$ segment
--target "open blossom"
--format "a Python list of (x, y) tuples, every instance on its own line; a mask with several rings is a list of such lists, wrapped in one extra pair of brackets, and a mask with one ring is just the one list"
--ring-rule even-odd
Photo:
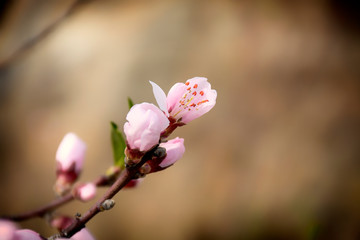
[(160, 109), (169, 117), (173, 118), (177, 121), (179, 121), (185, 124), (201, 116), (211, 110), (214, 106), (216, 102), (217, 94), (216, 90), (211, 89), (211, 85), (207, 80), (207, 78), (199, 77), (194, 77), (194, 78), (187, 80), (186, 83), (177, 83), (169, 90), (167, 97), (164, 92), (157, 84), (150, 81), (153, 87), (153, 92)]
[(159, 143), (160, 136), (161, 132), (165, 130), (169, 124), (169, 121), (159, 108), (152, 104), (148, 103), (140, 103), (142, 104), (137, 104), (132, 107), (126, 117), (127, 121), (124, 125), (124, 130), (126, 137), (128, 147), (132, 149), (136, 149), (140, 151), (147, 151)]

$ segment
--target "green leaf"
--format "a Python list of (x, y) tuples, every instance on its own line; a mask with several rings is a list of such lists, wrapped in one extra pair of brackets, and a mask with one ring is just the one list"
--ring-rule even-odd
[(130, 110), (131, 108), (134, 104), (131, 98), (129, 96), (128, 99), (128, 105)]
[(124, 138), (122, 134), (118, 129), (118, 126), (113, 122), (111, 122), (111, 139), (113, 151), (114, 161), (114, 165), (116, 166), (120, 166), (118, 167), (123, 168), (125, 167), (125, 163), (124, 161), (125, 155), (124, 150), (125, 152), (126, 144)]

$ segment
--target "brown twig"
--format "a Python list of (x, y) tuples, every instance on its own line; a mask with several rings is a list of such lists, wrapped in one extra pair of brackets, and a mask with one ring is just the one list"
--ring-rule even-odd
[(86, 223), (90, 220), (96, 215), (103, 210), (101, 207), (105, 200), (111, 199), (113, 197), (131, 180), (136, 176), (139, 172), (140, 167), (149, 160), (151, 159), (157, 147), (155, 147), (144, 155), (141, 160), (138, 164), (132, 167), (128, 167), (120, 173), (120, 175), (113, 185), (109, 188), (107, 192), (81, 217), (76, 219), (76, 221), (71, 226), (64, 230), (60, 233), (61, 237), (65, 237), (69, 238), (79, 231), (84, 228)]
[[(22, 214), (10, 216), (1, 216), (2, 219), (6, 219), (14, 221), (23, 221), (31, 218), (38, 217), (42, 217), (46, 214), (63, 205), (75, 199), (72, 193), (71, 192), (67, 194), (54, 200), (48, 204), (44, 206), (39, 208)], [(99, 177), (93, 181), (94, 184), (99, 187), (103, 186), (107, 186), (112, 183), (113, 179), (119, 172), (115, 171), (114, 170), (113, 175), (109, 176), (105, 176), (105, 175)]]
[(26, 42), (17, 49), (8, 57), (0, 62), (0, 69), (6, 68), (9, 65), (28, 51), (35, 46), (49, 35), (68, 17), (83, 3), (90, 0), (75, 0), (71, 5), (64, 13), (64, 14), (57, 19), (36, 35), (27, 40)]

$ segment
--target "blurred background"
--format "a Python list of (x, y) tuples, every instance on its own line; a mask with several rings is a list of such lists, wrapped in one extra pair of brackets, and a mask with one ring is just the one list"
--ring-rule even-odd
[[(327, 0), (317, 1), (242, 1), (216, 0), (202, 1), (176, 0), (128, 1), (20, 0), (1, 2), (0, 17), (0, 215), (20, 213), (40, 206), (54, 199), (52, 188), (55, 181), (55, 152), (63, 136), (70, 131), (77, 133), (88, 145), (85, 168), (80, 181), (89, 181), (105, 171), (112, 163), (112, 151), (110, 145), (110, 121), (115, 121), (122, 129), (128, 109), (127, 102), (128, 95), (136, 102), (155, 102), (148, 79), (156, 82), (167, 92), (173, 84), (197, 76), (207, 77), (218, 94), (217, 105), (206, 115), (177, 130), (173, 136), (185, 137), (186, 153), (182, 159), (165, 171), (149, 175), (137, 189), (121, 191), (115, 198), (115, 208), (94, 218), (87, 226), (97, 239), (170, 239), (174, 240), (231, 239), (360, 239), (360, 81), (359, 8), (356, 1)], [(41, 218), (20, 223), (22, 227), (35, 229), (46, 237), (56, 233)], [(72, 203), (59, 210), (70, 215), (85, 212), (95, 201), (86, 204)]]

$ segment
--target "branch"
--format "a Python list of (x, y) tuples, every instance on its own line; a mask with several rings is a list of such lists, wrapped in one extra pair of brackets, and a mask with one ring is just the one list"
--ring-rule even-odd
[(83, 3), (87, 1), (85, 0), (75, 0), (62, 16), (49, 25), (39, 33), (33, 37), (29, 39), (21, 46), (17, 49), (7, 58), (1, 61), (0, 62), (0, 69), (1, 69), (5, 68), (32, 48), (38, 44), (49, 35), (68, 17), (75, 12), (75, 10)]
[(113, 197), (131, 180), (136, 176), (139, 172), (140, 167), (149, 160), (151, 159), (154, 153), (157, 148), (157, 146), (146, 153), (138, 164), (134, 166), (128, 166), (125, 170), (121, 172), (119, 177), (115, 182), (102, 197), (102, 198), (95, 203), (82, 217), (76, 219), (74, 223), (66, 229), (61, 232), (59, 236), (69, 238), (86, 226), (84, 225), (100, 212), (104, 210), (102, 206), (105, 200), (111, 199)]
[[(2, 219), (6, 219), (14, 221), (23, 221), (31, 218), (38, 217), (42, 217), (46, 214), (55, 209), (75, 199), (72, 193), (71, 192), (67, 194), (54, 200), (48, 204), (44, 206), (39, 208), (22, 214), (10, 216), (1, 216)], [(98, 187), (102, 186), (106, 186), (108, 185), (112, 182), (112, 178), (116, 176), (119, 172), (114, 170), (113, 175), (107, 176), (104, 175), (99, 177), (92, 182)]]

